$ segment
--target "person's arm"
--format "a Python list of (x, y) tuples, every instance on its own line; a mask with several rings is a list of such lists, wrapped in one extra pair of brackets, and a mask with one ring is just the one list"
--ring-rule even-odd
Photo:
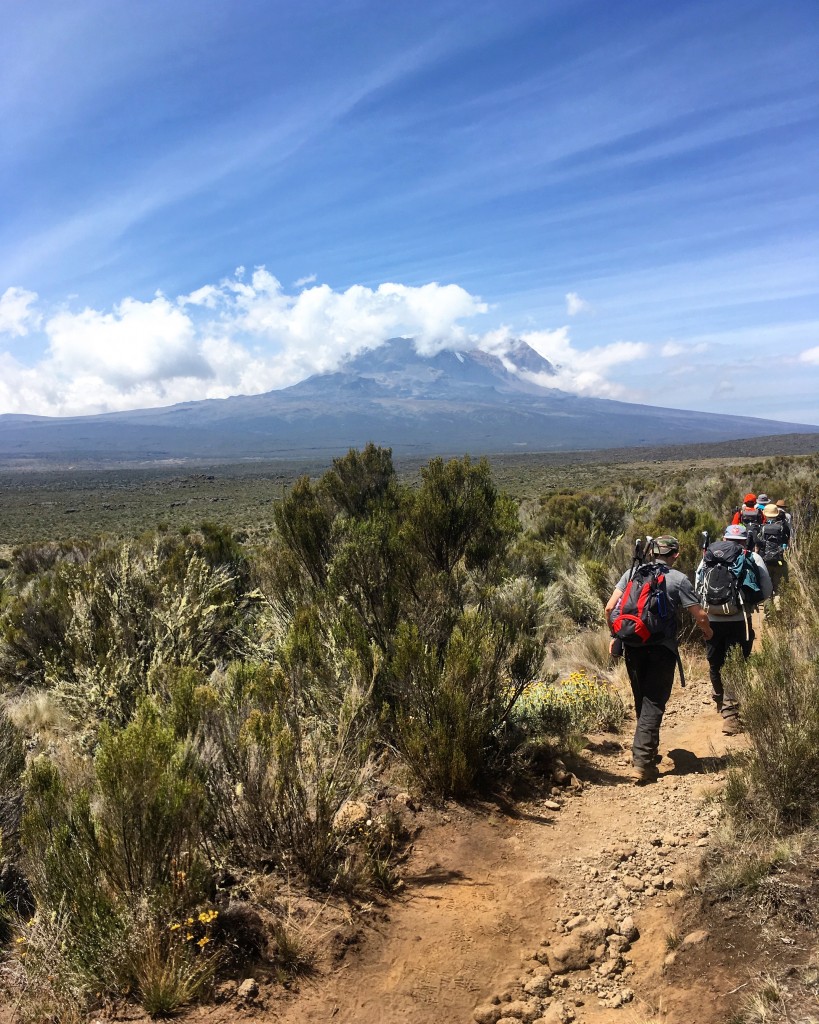
[(765, 563), (761, 556), (757, 554), (752, 555), (756, 569), (762, 595), (762, 600), (765, 601), (771, 598), (773, 591), (773, 587), (769, 572)]
[[(617, 586), (612, 593), (605, 607), (605, 618), (607, 627), (611, 630), (611, 616), (622, 596), (623, 591)], [(613, 657), (618, 657), (622, 650), (619, 639), (612, 636), (609, 645), (609, 654)]]
[(619, 588), (615, 588), (610, 597), (605, 607), (605, 616), (606, 624), (610, 629), (611, 625), (611, 615), (615, 608), (623, 593)]
[(691, 605), (687, 607), (706, 640), (710, 640), (714, 634), (710, 624), (706, 610), (699, 605)]

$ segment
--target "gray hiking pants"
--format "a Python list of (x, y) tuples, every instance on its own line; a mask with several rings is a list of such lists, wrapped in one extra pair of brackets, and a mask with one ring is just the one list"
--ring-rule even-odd
[(653, 766), (658, 752), (661, 723), (672, 688), (677, 661), (676, 653), (663, 645), (642, 648), (626, 647), (624, 651), (626, 666), (633, 694), (637, 723), (632, 748), (634, 765), (638, 767)]

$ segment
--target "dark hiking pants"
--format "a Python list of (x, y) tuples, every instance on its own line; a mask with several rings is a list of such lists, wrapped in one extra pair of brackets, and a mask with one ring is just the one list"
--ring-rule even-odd
[(736, 695), (730, 682), (726, 684), (723, 680), (721, 671), (731, 648), (738, 645), (745, 659), (750, 655), (755, 635), (751, 624), (744, 621), (738, 622), (722, 622), (711, 618), (710, 623), (714, 634), (706, 644), (706, 652), (712, 689), (712, 695), (724, 718), (732, 718), (738, 714), (738, 703)]
[(771, 580), (773, 593), (776, 596), (779, 592), (783, 582), (787, 582), (788, 576), (788, 567), (784, 558), (776, 562), (766, 564)]
[(643, 647), (645, 648), (626, 647), (624, 651), (626, 666), (633, 693), (637, 724), (632, 748), (634, 765), (638, 767), (653, 767), (658, 751), (661, 721), (672, 689), (677, 660), (676, 653), (663, 646)]

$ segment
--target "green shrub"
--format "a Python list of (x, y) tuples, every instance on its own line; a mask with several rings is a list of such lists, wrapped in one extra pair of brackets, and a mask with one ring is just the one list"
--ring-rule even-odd
[(541, 511), (532, 533), (540, 541), (564, 546), (574, 558), (584, 557), (604, 561), (626, 527), (626, 512), (624, 504), (616, 497), (584, 493), (569, 493), (549, 496), (542, 501)]
[(515, 697), (531, 679), (540, 660), (540, 647), (536, 631), (538, 609), (530, 594), (509, 594), (505, 610), (495, 604), (494, 614), (466, 611), (452, 632), (445, 650), (437, 652), (426, 643), (416, 626), (404, 623), (398, 629), (390, 671), (395, 698), (394, 726), (396, 744), (416, 778), (436, 797), (459, 796), (470, 791), (487, 768), (490, 749), (514, 702)]
[[(36, 918), (21, 928), (27, 957), (21, 962), (26, 991), (34, 991), (45, 971), (55, 999), (67, 999), (67, 1005), (85, 1006), (94, 993), (122, 993), (135, 986), (150, 929), (168, 927), (172, 918), (204, 903), (209, 879), (203, 864), (201, 837), (207, 823), (203, 772), (189, 745), (177, 741), (171, 729), (161, 724), (155, 710), (145, 704), (132, 724), (120, 732), (103, 729), (99, 750), (86, 775), (66, 776), (43, 755), (34, 761), (27, 772), (23, 824), (24, 863), (37, 904)], [(169, 951), (169, 963), (184, 963)]]

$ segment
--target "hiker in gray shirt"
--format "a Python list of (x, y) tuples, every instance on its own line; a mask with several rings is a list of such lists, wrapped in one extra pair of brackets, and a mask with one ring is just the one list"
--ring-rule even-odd
[[(675, 670), (679, 660), (676, 621), (679, 608), (687, 608), (707, 640), (713, 634), (706, 613), (702, 607), (690, 581), (683, 573), (672, 567), (679, 555), (679, 542), (672, 535), (654, 538), (651, 545), (652, 562), (664, 568), (665, 591), (671, 608), (670, 625), (667, 635), (657, 642), (634, 645), (625, 644), (623, 648), (626, 666), (633, 693), (637, 723), (632, 747), (633, 767), (631, 778), (638, 784), (655, 780), (658, 774), (656, 763), (658, 753), (661, 721), (672, 689)], [(614, 612), (629, 585), (632, 573), (626, 572), (615, 587), (605, 607), (606, 621), (611, 629)]]

